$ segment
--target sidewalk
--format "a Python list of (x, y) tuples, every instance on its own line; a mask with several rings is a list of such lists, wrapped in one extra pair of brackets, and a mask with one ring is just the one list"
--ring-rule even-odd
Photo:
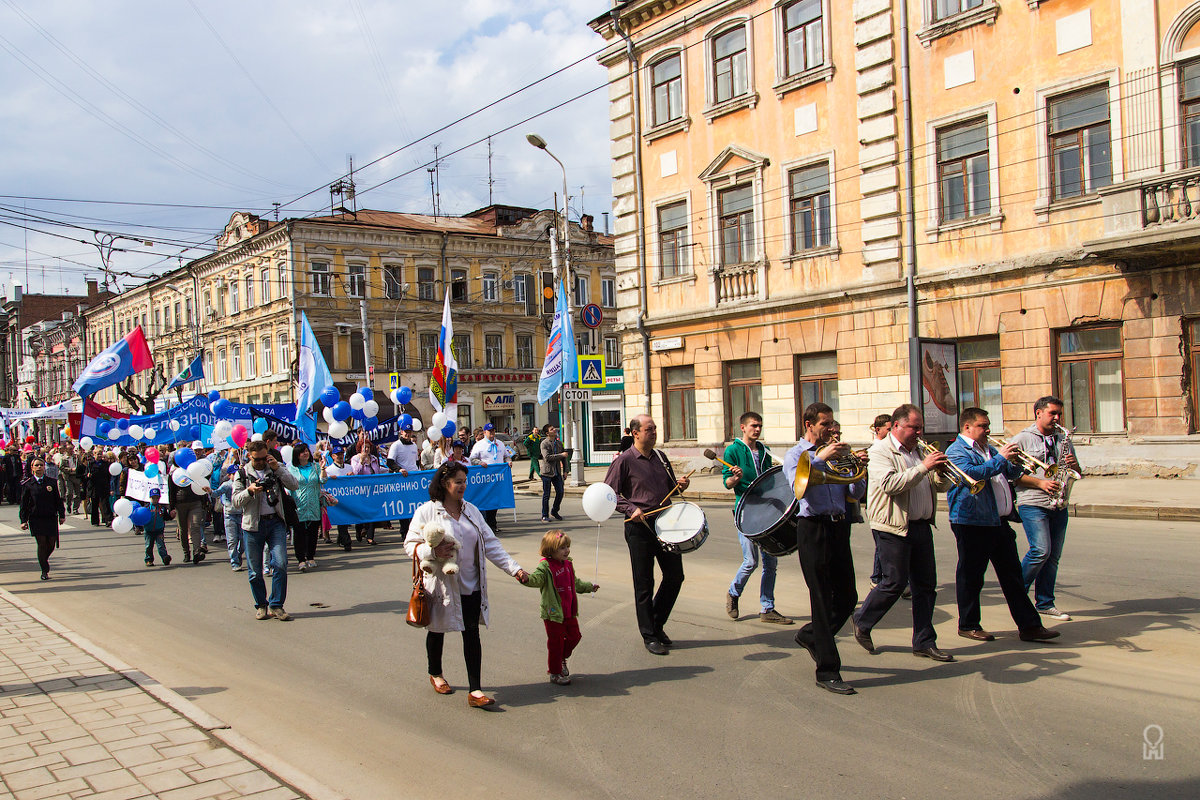
[[(1101, 517), (1171, 521), (1200, 521), (1200, 480), (1184, 478), (1179, 479), (1130, 478), (1094, 476), (1078, 482), (1072, 488), (1070, 510), (1072, 517)], [(725, 489), (719, 472), (697, 471), (691, 478), (691, 485), (684, 498), (699, 504), (724, 503), (732, 505), (733, 493)], [(517, 492), (540, 496), (542, 489), (540, 479), (527, 482), (522, 479), (528, 475), (528, 461), (514, 464), (515, 488)], [(588, 484), (602, 481), (607, 471), (607, 466), (585, 467), (585, 479)], [(566, 486), (566, 494), (582, 494), (585, 487)], [(687, 472), (676, 465), (678, 476)]]
[(336, 794), (263, 751), (179, 695), (126, 665), (38, 612), (7, 591), (0, 589), (0, 799), (31, 800), (62, 798), (194, 800), (236, 798), (283, 800), (291, 798), (335, 798)]

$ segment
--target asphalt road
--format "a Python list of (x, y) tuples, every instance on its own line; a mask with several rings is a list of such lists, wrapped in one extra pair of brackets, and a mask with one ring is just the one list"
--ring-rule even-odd
[[(491, 570), (492, 629), (484, 633), (484, 686), (501, 702), (498, 713), (468, 709), (458, 636), (447, 637), (446, 674), (458, 693), (435, 696), (426, 679), (422, 633), (403, 624), (410, 574), (396, 533), (382, 532), (380, 545), (347, 553), (322, 544), (316, 572), (289, 575), (289, 623), (255, 621), (246, 578), (216, 557), (199, 566), (143, 567), (141, 537), (91, 529), (80, 516), (70, 519), (48, 583), (38, 581), (32, 539), (16, 529), (14, 507), (0, 507), (0, 581), (23, 599), (199, 704), (237, 730), (351, 798), (548, 796), (597, 798), (860, 797), (1084, 798), (1200, 797), (1200, 683), (1196, 679), (1200, 650), (1199, 525), (1088, 519), (1071, 522), (1058, 599), (1077, 619), (1057, 624), (1064, 636), (1047, 646), (1019, 642), (993, 579), (985, 589), (984, 626), (1001, 635), (993, 644), (972, 643), (955, 636), (953, 539), (945, 523), (936, 535), (941, 587), (936, 616), (941, 645), (960, 659), (946, 666), (911, 656), (908, 604), (900, 603), (874, 632), (881, 654), (869, 657), (847, 636), (839, 637), (845, 676), (860, 694), (838, 698), (814, 687), (811, 659), (791, 641), (796, 628), (761, 624), (751, 594), (737, 623), (724, 616), (723, 595), (740, 558), (727, 505), (707, 508), (712, 534), (703, 549), (685, 556), (686, 583), (667, 630), (678, 645), (667, 658), (646, 653), (635, 629), (627, 555), (617, 520), (602, 525), (596, 571), (597, 529), (569, 497), (566, 506), (577, 571), (603, 588), (581, 602), (582, 643), (572, 661), (573, 686), (555, 687), (547, 681), (537, 593)], [(524, 525), (502, 520), (504, 543), (524, 566), (532, 569), (541, 532), (534, 499), (517, 500)], [(776, 595), (781, 612), (803, 618), (809, 605), (799, 566), (793, 556), (782, 563)], [(867, 589), (871, 540), (865, 526), (853, 532), (860, 595)], [(1143, 731), (1161, 725), (1163, 760), (1144, 760)]]

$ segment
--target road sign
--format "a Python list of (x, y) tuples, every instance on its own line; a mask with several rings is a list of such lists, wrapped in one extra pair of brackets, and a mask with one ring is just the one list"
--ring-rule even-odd
[(400, 387), (400, 374), (397, 372), (389, 373), (389, 391), (394, 391)]
[(591, 400), (591, 389), (569, 388), (563, 389), (564, 399), (569, 402), (585, 402)]
[(584, 306), (581, 312), (581, 321), (587, 327), (593, 329), (599, 327), (603, 320), (603, 314), (599, 306), (593, 303)]
[(604, 355), (582, 355), (577, 357), (578, 367), (578, 388), (595, 389), (605, 389)]

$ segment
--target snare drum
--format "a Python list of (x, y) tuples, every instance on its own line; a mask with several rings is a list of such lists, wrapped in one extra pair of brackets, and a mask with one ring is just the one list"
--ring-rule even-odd
[(751, 483), (735, 510), (735, 525), (741, 533), (761, 548), (763, 552), (776, 557), (786, 556), (798, 550), (798, 533), (793, 518), (797, 510), (798, 502), (780, 466), (772, 466)]
[(700, 506), (684, 501), (679, 501), (672, 504), (666, 509), (658, 514), (655, 523), (656, 536), (666, 551), (682, 554), (699, 549), (708, 538), (709, 532), (705, 515)]

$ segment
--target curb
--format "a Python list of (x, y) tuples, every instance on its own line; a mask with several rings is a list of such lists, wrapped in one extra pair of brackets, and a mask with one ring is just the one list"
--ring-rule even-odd
[(298, 793), (313, 800), (346, 800), (345, 796), (336, 792), (305, 773), (280, 759), (232, 729), (229, 725), (205, 711), (191, 701), (142, 672), (128, 665), (112, 654), (22, 600), (0, 586), (0, 597), (19, 610), (90, 655), (183, 717)]

